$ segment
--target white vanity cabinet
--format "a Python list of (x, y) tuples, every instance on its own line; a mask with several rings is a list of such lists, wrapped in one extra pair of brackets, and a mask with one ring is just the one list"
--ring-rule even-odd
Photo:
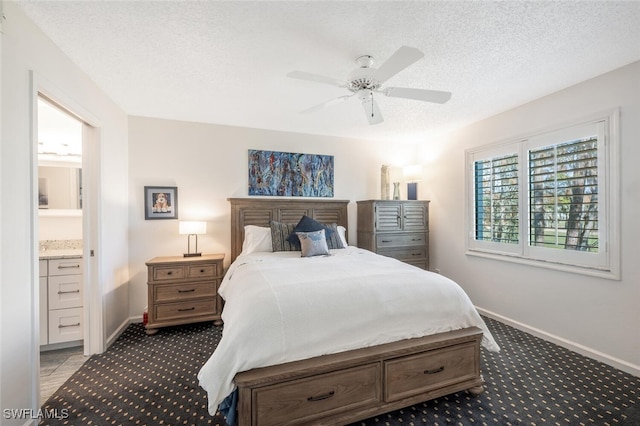
[(83, 311), (82, 258), (58, 258), (60, 259), (48, 259), (46, 292), (40, 295), (46, 294), (47, 308), (46, 318), (47, 322), (46, 330), (47, 342), (43, 343), (42, 336), (44, 332), (41, 317), (41, 344), (53, 344), (81, 340), (83, 339)]
[(48, 265), (48, 261), (40, 259), (39, 262), (39, 290), (40, 294), (39, 301), (39, 315), (40, 337), (40, 345), (46, 345), (48, 342), (48, 290), (47, 285)]

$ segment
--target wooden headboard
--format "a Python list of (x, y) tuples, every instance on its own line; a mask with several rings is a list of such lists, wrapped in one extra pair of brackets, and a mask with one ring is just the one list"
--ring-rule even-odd
[(269, 227), (271, 221), (275, 221), (287, 223), (297, 223), (304, 214), (322, 223), (335, 223), (347, 228), (347, 210), (348, 200), (291, 199), (255, 198), (229, 198), (231, 209), (231, 263), (241, 253), (244, 236), (244, 226), (251, 225)]

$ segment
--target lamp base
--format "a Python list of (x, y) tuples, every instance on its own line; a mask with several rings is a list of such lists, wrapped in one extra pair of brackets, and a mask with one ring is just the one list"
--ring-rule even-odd
[(408, 200), (417, 200), (417, 183), (415, 182), (410, 182), (408, 183), (407, 184), (407, 190)]
[(185, 253), (184, 252), (183, 257), (195, 257), (202, 256), (202, 253)]

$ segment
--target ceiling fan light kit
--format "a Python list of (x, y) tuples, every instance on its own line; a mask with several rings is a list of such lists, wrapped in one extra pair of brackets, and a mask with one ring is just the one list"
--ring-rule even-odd
[(403, 46), (378, 68), (373, 68), (374, 58), (370, 55), (363, 55), (356, 58), (356, 63), (360, 66), (350, 73), (346, 81), (314, 74), (302, 71), (294, 71), (287, 74), (288, 77), (346, 88), (351, 91), (352, 95), (346, 95), (325, 102), (302, 111), (302, 113), (310, 113), (341, 102), (356, 95), (363, 107), (365, 114), (370, 125), (381, 123), (383, 119), (378, 106), (374, 97), (374, 93), (380, 93), (390, 97), (402, 98), (444, 104), (452, 97), (450, 92), (410, 88), (388, 87), (383, 89), (382, 86), (387, 80), (425, 56), (421, 51), (413, 47)]

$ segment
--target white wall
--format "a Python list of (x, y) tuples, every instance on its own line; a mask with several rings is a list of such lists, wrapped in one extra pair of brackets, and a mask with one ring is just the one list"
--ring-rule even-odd
[[(640, 266), (636, 244), (640, 235), (640, 169), (637, 163), (640, 157), (640, 61), (514, 109), (471, 125), (440, 141), (436, 150), (425, 146), (424, 157), (431, 156), (440, 149), (440, 155), (426, 167), (426, 179), (421, 184), (421, 196), (431, 199), (431, 264), (461, 284), (477, 306), (547, 334), (547, 338), (555, 336), (564, 344), (636, 374), (640, 374)], [(618, 107), (621, 112), (621, 163), (618, 171), (621, 177), (622, 280), (618, 281), (603, 279), (465, 255), (465, 188), (464, 173), (466, 149), (512, 138)]]
[(77, 240), (83, 238), (83, 217), (79, 214), (73, 216), (64, 214), (60, 215), (41, 213), (38, 218), (39, 236), (39, 241), (50, 240)]
[[(402, 146), (359, 140), (196, 123), (136, 117), (129, 118), (130, 233), (130, 316), (141, 316), (147, 300), (145, 261), (157, 256), (181, 255), (187, 248), (186, 236), (178, 235), (178, 220), (144, 220), (143, 186), (178, 186), (178, 215), (181, 220), (200, 219), (208, 221), (207, 234), (199, 237), (198, 249), (206, 253), (219, 252), (226, 253), (225, 265), (229, 265), (230, 247), (230, 210), (227, 197), (247, 197), (248, 149), (259, 149), (329, 155), (334, 155), (335, 173), (334, 199), (350, 200), (349, 211), (350, 224), (356, 224), (356, 200), (380, 197), (380, 168), (382, 164), (401, 165), (409, 161), (414, 147)], [(348, 239), (355, 245), (356, 228), (351, 226)]]
[[(13, 2), (3, 2), (5, 19), (2, 23), (1, 79), (2, 95), (0, 112), (2, 124), (0, 170), (0, 192), (4, 198), (0, 207), (1, 262), (0, 301), (0, 404), (2, 409), (39, 408), (39, 393), (30, 389), (38, 372), (32, 368), (37, 362), (37, 341), (32, 341), (35, 313), (33, 286), (37, 289), (37, 236), (32, 235), (31, 218), (37, 206), (32, 179), (34, 160), (30, 131), (31, 127), (30, 106), (31, 99), (30, 70), (34, 70), (40, 81), (45, 81), (99, 120), (102, 144), (100, 162), (102, 201), (99, 212), (104, 227), (96, 248), (99, 259), (99, 284), (102, 288), (107, 326), (104, 332), (107, 336), (128, 317), (127, 290), (128, 276), (127, 229), (128, 211), (127, 144), (127, 116), (115, 105), (47, 38), (32, 23)], [(23, 425), (27, 419), (3, 419), (2, 425)]]

